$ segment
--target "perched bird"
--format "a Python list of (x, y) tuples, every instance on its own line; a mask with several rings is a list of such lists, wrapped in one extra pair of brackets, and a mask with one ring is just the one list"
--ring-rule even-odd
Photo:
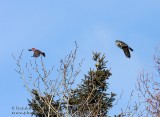
[(123, 49), (124, 52), (127, 58), (130, 58), (131, 57), (130, 52), (130, 50), (133, 51), (133, 49), (127, 45), (127, 44), (122, 41), (118, 40), (114, 41), (116, 42), (116, 44), (119, 48)]
[(34, 53), (32, 57), (36, 57), (36, 58), (40, 56), (41, 53), (45, 58), (45, 53), (40, 51), (40, 50), (33, 48), (32, 49), (28, 49), (29, 51), (33, 51)]

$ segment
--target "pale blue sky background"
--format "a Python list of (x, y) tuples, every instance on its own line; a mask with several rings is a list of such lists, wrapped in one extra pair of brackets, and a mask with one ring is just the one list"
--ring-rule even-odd
[[(129, 93), (134, 89), (136, 80), (139, 72), (143, 69), (151, 71), (154, 67), (153, 60), (153, 56), (156, 47), (160, 45), (160, 35), (159, 31), (160, 27), (160, 0), (84, 0), (9, 0), (0, 0), (0, 51), (1, 55), (0, 62), (0, 94), (1, 92), (0, 101), (0, 117), (19, 117), (19, 115), (12, 115), (12, 106), (25, 106), (27, 103), (27, 99), (29, 95), (25, 88), (23, 88), (23, 82), (19, 79), (19, 75), (13, 70), (16, 66), (14, 61), (12, 58), (12, 53), (18, 56), (22, 49), (24, 49), (24, 57), (30, 56), (26, 59), (34, 59), (30, 58), (31, 54), (27, 49), (34, 47), (46, 52), (46, 58), (44, 59), (48, 66), (54, 64), (57, 68), (59, 60), (69, 53), (75, 46), (73, 41), (77, 41), (79, 47), (78, 52), (78, 61), (85, 58), (82, 68), (81, 75), (86, 74), (90, 67), (93, 67), (92, 56), (92, 51), (98, 51), (106, 54), (108, 62), (108, 68), (111, 68), (112, 75), (110, 78), (110, 91), (120, 94), (123, 89), (124, 91), (123, 98), (119, 104), (119, 105), (112, 109), (111, 114), (119, 112), (121, 107), (125, 107), (127, 98), (129, 100)], [(116, 39), (122, 40), (130, 45), (135, 51), (131, 53), (131, 59), (126, 58), (122, 51), (116, 47), (115, 42)]]

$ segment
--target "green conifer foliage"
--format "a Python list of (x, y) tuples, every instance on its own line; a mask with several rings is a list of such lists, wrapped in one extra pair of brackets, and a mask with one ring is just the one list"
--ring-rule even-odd
[(90, 72), (89, 70), (88, 75), (85, 75), (81, 85), (76, 89), (72, 91), (72, 94), (69, 101), (70, 106), (69, 111), (71, 116), (72, 115), (76, 117), (108, 117), (108, 113), (109, 109), (113, 106), (112, 104), (115, 99), (116, 94), (111, 92), (110, 94), (107, 92), (108, 86), (109, 85), (108, 80), (111, 75), (110, 71), (106, 66), (107, 61), (105, 61), (105, 55), (102, 55), (101, 57), (101, 53), (96, 53), (93, 53), (93, 59), (96, 63), (95, 65), (95, 69), (90, 69)]

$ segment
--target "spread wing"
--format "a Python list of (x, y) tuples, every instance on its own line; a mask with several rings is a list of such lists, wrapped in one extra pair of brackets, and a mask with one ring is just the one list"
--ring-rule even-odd
[(40, 53), (45, 57), (45, 53), (43, 52)]
[(131, 57), (130, 52), (128, 46), (125, 46), (122, 48), (126, 56), (126, 57), (130, 58)]

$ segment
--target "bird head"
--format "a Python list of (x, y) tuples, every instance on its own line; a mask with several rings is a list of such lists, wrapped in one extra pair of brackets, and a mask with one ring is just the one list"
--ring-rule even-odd
[(119, 44), (119, 40), (117, 40), (115, 42), (117, 46)]
[(33, 48), (31, 49), (27, 49), (30, 51), (35, 51), (37, 49)]

